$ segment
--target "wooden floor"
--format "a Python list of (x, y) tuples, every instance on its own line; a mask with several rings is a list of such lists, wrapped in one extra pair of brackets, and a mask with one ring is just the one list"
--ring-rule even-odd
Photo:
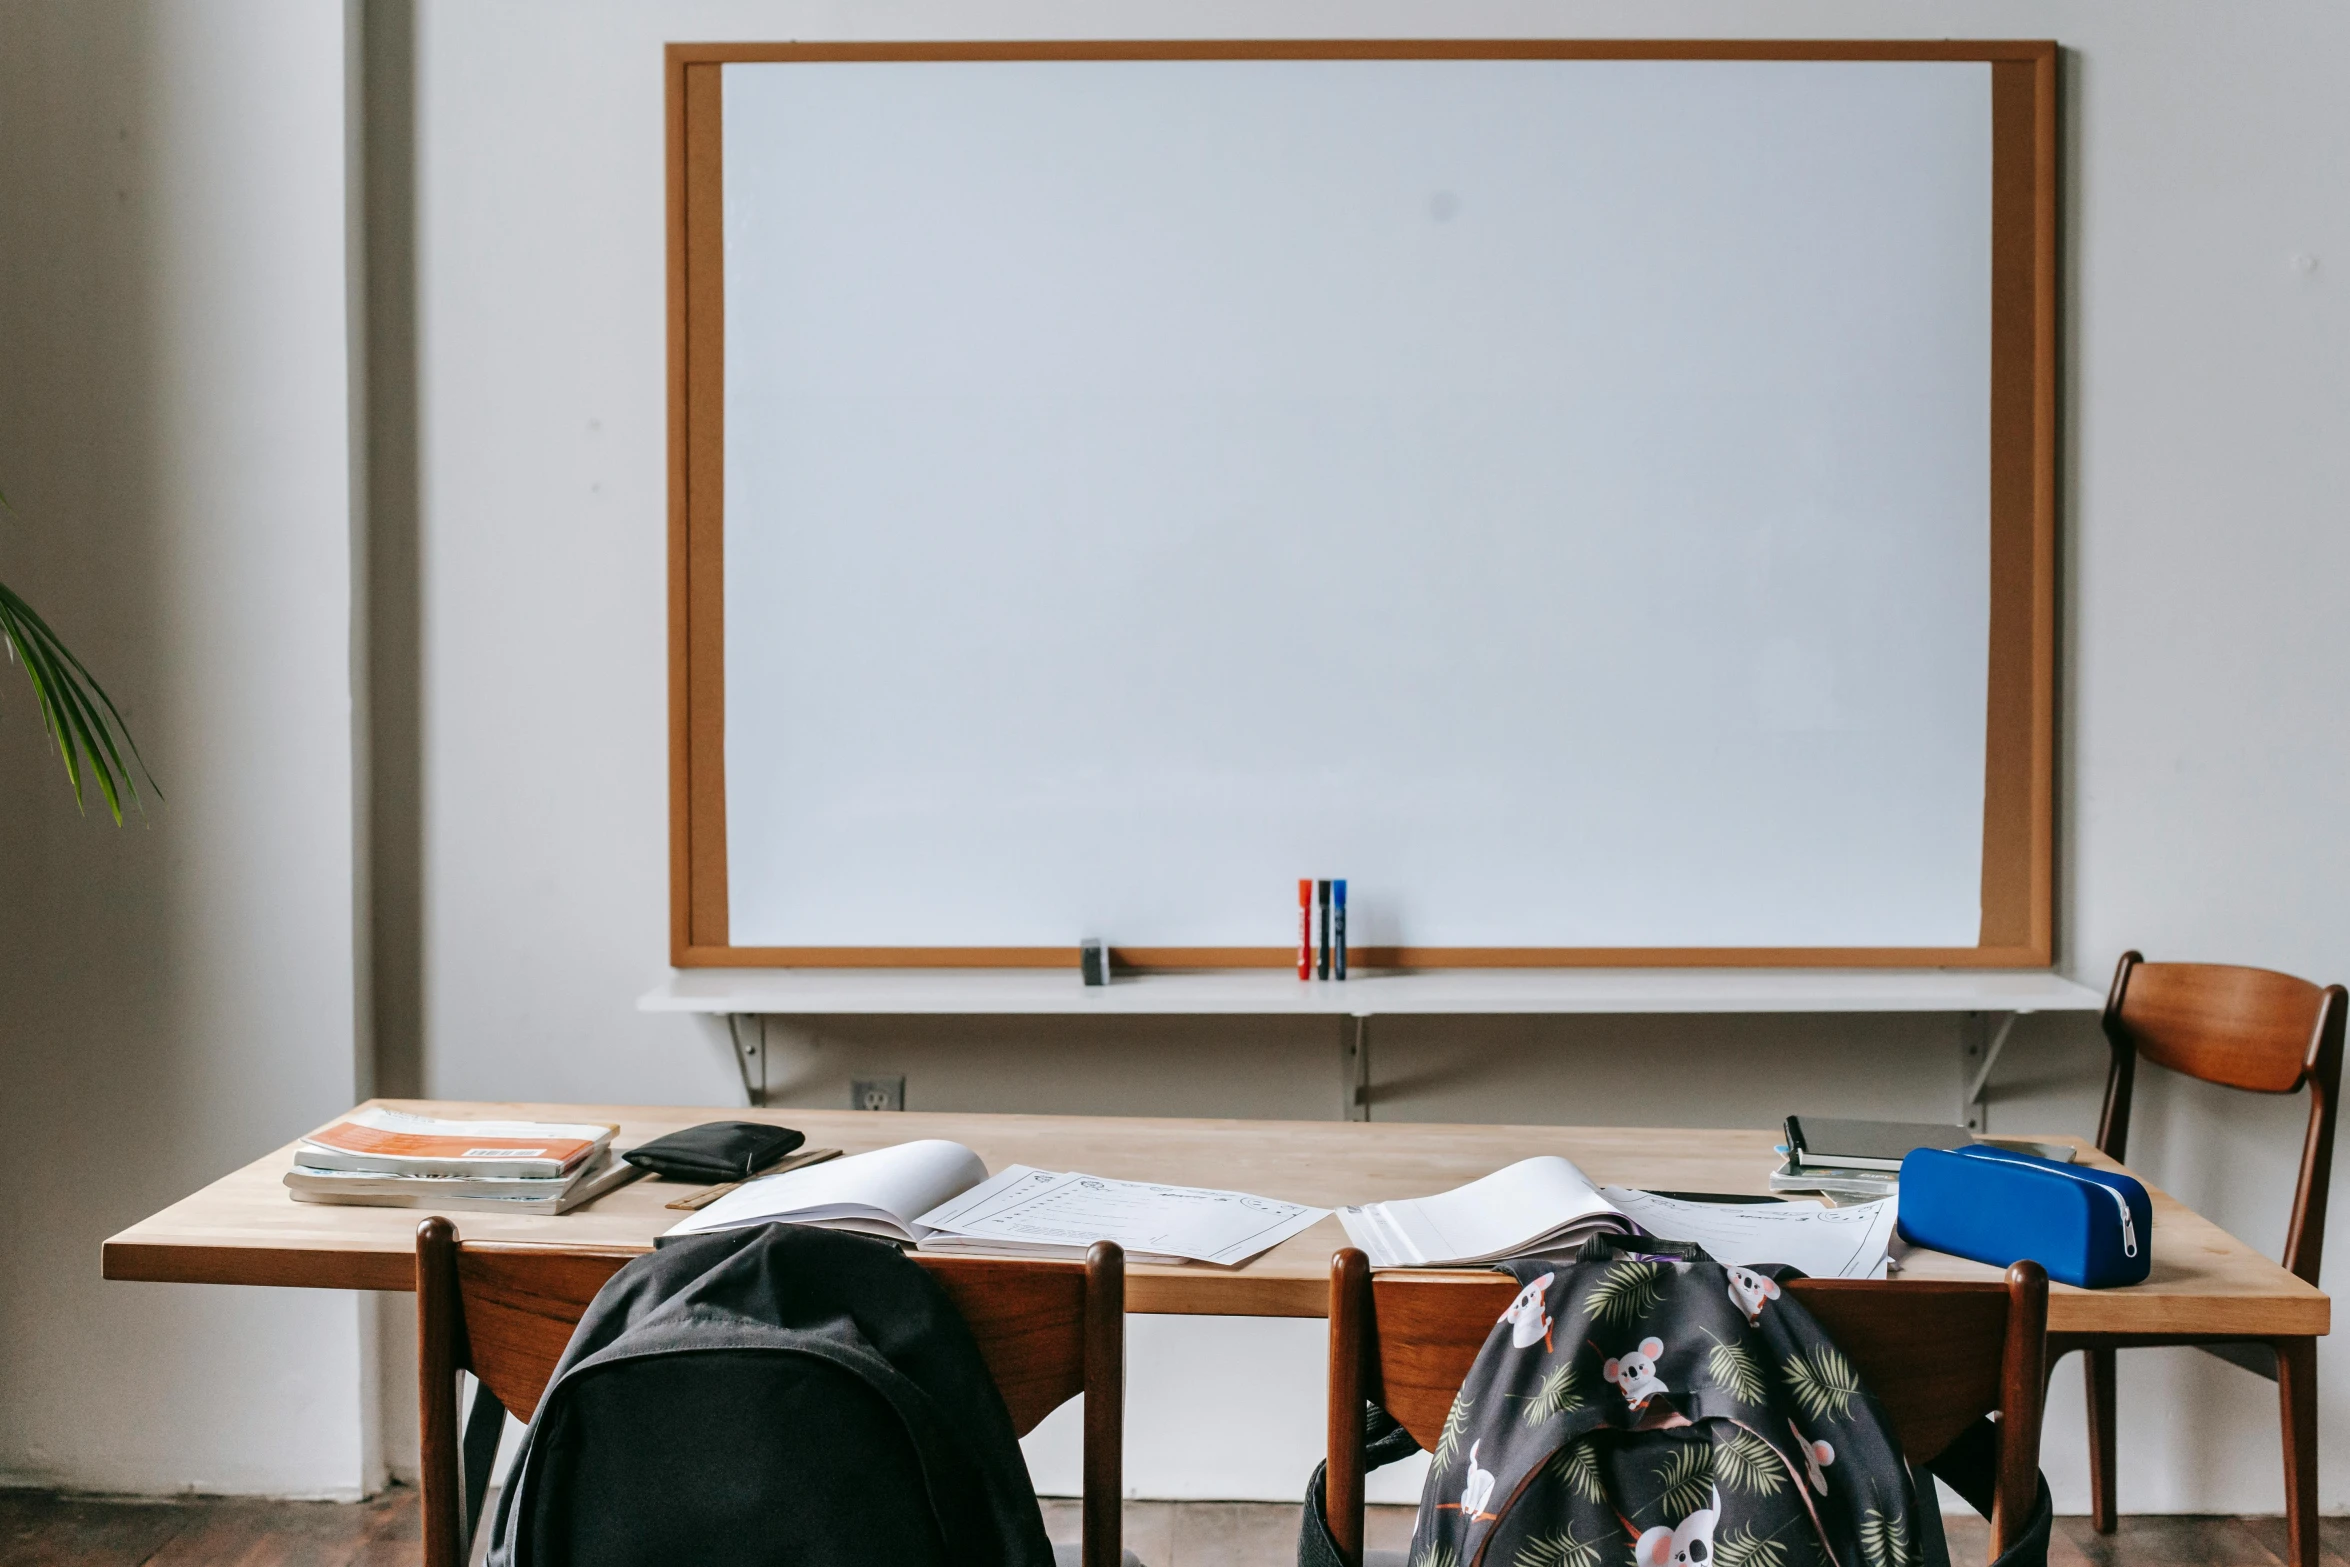
[[(413, 1567), (420, 1555), (414, 1491), (399, 1487), (368, 1503), (337, 1504), (198, 1499), (165, 1502), (96, 1500), (24, 1491), (0, 1491), (0, 1567), (137, 1567), (205, 1563), (255, 1567)], [(2114, 1537), (2098, 1537), (2081, 1518), (2061, 1518), (2050, 1560), (2057, 1567), (2274, 1567), (2282, 1561), (2283, 1527), (2278, 1518), (2126, 1517)], [(1298, 1509), (1285, 1504), (1131, 1502), (1126, 1511), (1126, 1543), (1150, 1567), (1287, 1567), (1295, 1561)], [(1410, 1508), (1371, 1508), (1369, 1545), (1400, 1548), (1409, 1540)], [(2327, 1567), (2350, 1567), (2350, 1519), (2327, 1518), (2322, 1524)], [(1978, 1522), (1962, 1528), (1952, 1519), (1953, 1562), (1981, 1562), (1985, 1537)], [(1076, 1537), (1075, 1503), (1047, 1501), (1047, 1528), (1057, 1541)]]

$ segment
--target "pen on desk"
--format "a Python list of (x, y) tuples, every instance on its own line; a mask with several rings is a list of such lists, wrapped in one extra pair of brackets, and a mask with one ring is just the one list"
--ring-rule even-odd
[(1312, 881), (1309, 877), (1298, 880), (1298, 941), (1297, 978), (1302, 981), (1311, 980), (1313, 943), (1312, 928)]
[(1320, 913), (1320, 949), (1317, 967), (1317, 978), (1327, 981), (1330, 977), (1332, 956), (1331, 949), (1331, 882), (1323, 878), (1316, 883)]
[(1334, 978), (1340, 982), (1347, 979), (1347, 941), (1346, 922), (1347, 884), (1344, 878), (1332, 881), (1334, 914), (1333, 920), (1334, 938)]

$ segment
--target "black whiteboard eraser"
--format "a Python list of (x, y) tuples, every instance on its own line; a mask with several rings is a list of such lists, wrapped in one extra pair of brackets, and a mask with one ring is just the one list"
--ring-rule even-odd
[(1105, 940), (1098, 938), (1087, 938), (1080, 942), (1080, 967), (1083, 984), (1087, 986), (1102, 986), (1110, 983), (1110, 950)]

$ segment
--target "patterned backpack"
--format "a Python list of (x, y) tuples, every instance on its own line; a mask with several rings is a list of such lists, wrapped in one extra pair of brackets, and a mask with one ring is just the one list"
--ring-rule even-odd
[[(1448, 1415), (1428, 1473), (1408, 1559), (1409, 1567), (1947, 1567), (1947, 1551), (1930, 1481), (1914, 1482), (1882, 1409), (1844, 1356), (1779, 1281), (1800, 1275), (1789, 1269), (1723, 1267), (1689, 1244), (1607, 1236), (1588, 1242), (1573, 1264), (1534, 1258), (1501, 1265), (1524, 1286), (1489, 1336)], [(2044, 1485), (2034, 1518), (2002, 1557), (2000, 1567), (2045, 1564), (2049, 1518)], [(1333, 1564), (1316, 1476), (1301, 1544), (1301, 1567)], [(1379, 1413), (1390, 1434), (1374, 1447), (1373, 1462), (1389, 1461), (1412, 1448)], [(1952, 1482), (1982, 1506), (1988, 1489), (1954, 1474)], [(1989, 1473), (1983, 1440), (1962, 1445)]]

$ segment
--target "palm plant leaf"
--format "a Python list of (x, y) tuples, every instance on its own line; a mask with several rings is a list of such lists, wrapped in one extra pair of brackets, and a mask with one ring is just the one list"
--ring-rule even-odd
[(1557, 1534), (1530, 1540), (1520, 1548), (1511, 1567), (1602, 1567), (1603, 1559), (1600, 1540), (1585, 1541), (1575, 1537), (1571, 1528)]
[(1775, 1496), (1788, 1482), (1787, 1466), (1775, 1449), (1754, 1433), (1741, 1427), (1730, 1427), (1727, 1436), (1716, 1445), (1713, 1456), (1715, 1474), (1731, 1489), (1757, 1496)]
[(1626, 1261), (1611, 1264), (1605, 1276), (1591, 1290), (1584, 1301), (1592, 1322), (1601, 1325), (1635, 1321), (1655, 1308), (1663, 1288), (1664, 1264), (1647, 1261)]
[(1411, 1567), (1459, 1567), (1459, 1555), (1451, 1545), (1441, 1542), (1435, 1542), (1426, 1547), (1412, 1559)]
[(1707, 1372), (1711, 1381), (1723, 1391), (1740, 1402), (1751, 1405), (1760, 1405), (1765, 1395), (1765, 1382), (1757, 1362), (1743, 1345), (1717, 1341), (1709, 1351), (1707, 1359)]
[(1684, 1517), (1705, 1505), (1714, 1482), (1713, 1447), (1708, 1441), (1675, 1442), (1671, 1455), (1654, 1477), (1660, 1489), (1658, 1504), (1669, 1516)]
[(1599, 1468), (1595, 1446), (1587, 1437), (1573, 1442), (1554, 1455), (1548, 1466), (1552, 1474), (1585, 1500), (1596, 1502), (1605, 1501), (1605, 1484)]
[(1741, 1529), (1720, 1538), (1715, 1544), (1714, 1559), (1718, 1567), (1785, 1567), (1787, 1554), (1784, 1543), (1770, 1537), (1756, 1534), (1750, 1529)]
[(1537, 1425), (1552, 1417), (1573, 1412), (1583, 1407), (1585, 1403), (1575, 1362), (1571, 1358), (1560, 1364), (1544, 1378), (1533, 1395), (1527, 1399), (1521, 1418), (1529, 1425)]
[(1807, 1355), (1798, 1355), (1786, 1362), (1785, 1375), (1789, 1390), (1810, 1419), (1817, 1421), (1832, 1412), (1839, 1418), (1847, 1416), (1852, 1401), (1862, 1391), (1859, 1376), (1839, 1351), (1825, 1343)]
[(1911, 1567), (1913, 1556), (1910, 1539), (1898, 1519), (1872, 1508), (1865, 1513), (1860, 1526), (1859, 1535), (1863, 1553), (1870, 1567)]
[[(92, 675), (29, 604), (7, 587), (0, 585), (0, 643), (24, 670), (32, 686), (42, 727), (59, 750), (78, 808), (85, 808), (84, 767), (118, 825), (121, 821), (124, 793), (143, 811), (137, 775), (145, 775), (148, 787), (162, 797), (117, 708)], [(125, 747), (137, 765), (135, 774), (124, 758)]]
[(1466, 1416), (1473, 1401), (1464, 1395), (1458, 1395), (1447, 1414), (1432, 1461), (1434, 1474), (1442, 1475), (1459, 1453), (1462, 1438), (1466, 1430)]

